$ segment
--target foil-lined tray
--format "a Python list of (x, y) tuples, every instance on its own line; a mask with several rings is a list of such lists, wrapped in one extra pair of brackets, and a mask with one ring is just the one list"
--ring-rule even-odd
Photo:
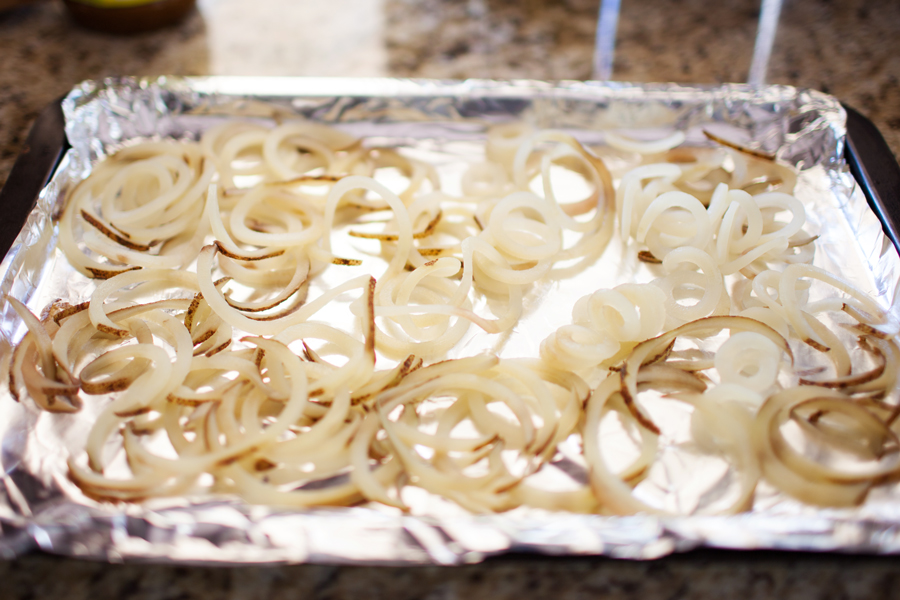
[[(235, 116), (272, 121), (298, 116), (327, 123), (351, 132), (438, 158), (452, 175), (467, 152), (481, 141), (488, 125), (516, 120), (569, 131), (589, 146), (602, 146), (606, 128), (649, 139), (677, 128), (686, 133), (688, 146), (710, 146), (704, 130), (768, 154), (800, 170), (796, 195), (806, 204), (810, 228), (819, 234), (816, 264), (842, 273), (889, 308), (896, 306), (900, 259), (844, 159), (847, 114), (834, 97), (787, 87), (651, 85), (481, 81), (447, 82), (375, 79), (210, 78), (117, 79), (80, 84), (62, 101), (68, 148), (0, 266), (0, 293), (22, 299), (37, 313), (55, 299), (83, 300), (93, 284), (74, 272), (56, 247), (56, 220), (67, 190), (88, 174), (92, 164), (131, 140), (158, 137), (196, 138), (206, 127)], [(66, 459), (90, 425), (86, 416), (48, 414), (12, 399), (5, 381), (11, 346), (23, 336), (25, 327), (6, 303), (0, 309), (0, 434), (4, 477), (0, 489), (0, 556), (13, 557), (37, 548), (54, 553), (115, 561), (141, 560), (223, 564), (239, 563), (463, 564), (506, 552), (533, 552), (556, 555), (592, 554), (647, 559), (699, 547), (893, 553), (900, 551), (900, 487), (892, 483), (876, 487), (862, 506), (851, 509), (820, 509), (802, 505), (773, 492), (761, 493), (752, 511), (738, 516), (610, 516), (571, 514), (523, 508), (500, 514), (476, 515), (426, 498), (408, 514), (375, 506), (294, 510), (247, 505), (234, 498), (179, 498), (139, 504), (102, 504), (84, 497), (67, 477)], [(518, 339), (502, 348), (502, 355), (534, 355), (542, 336), (557, 325), (539, 306), (547, 298), (537, 297), (532, 319), (517, 330)], [(616, 268), (598, 268), (566, 292), (575, 297), (619, 282)], [(600, 261), (615, 266), (618, 238)], [(489, 348), (475, 339), (466, 351)]]

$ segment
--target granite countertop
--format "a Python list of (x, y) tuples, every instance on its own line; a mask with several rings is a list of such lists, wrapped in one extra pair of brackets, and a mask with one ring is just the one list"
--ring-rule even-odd
[[(590, 77), (598, 0), (331, 0), (327, 3), (286, 0), (202, 0), (183, 22), (167, 29), (126, 37), (97, 33), (76, 27), (58, 1), (33, 2), (0, 14), (0, 186), (4, 183), (38, 111), (82, 80), (115, 75), (316, 75), (466, 78), (586, 79)], [(0, 562), (0, 598), (290, 598), (527, 598), (774, 598), (888, 598), (900, 588), (897, 558), (703, 551), (646, 562), (627, 562), (594, 557), (562, 559), (509, 556), (466, 567), (373, 568), (312, 565), (223, 568), (128, 564), (112, 565), (34, 554)], [(789, 0), (783, 9), (767, 81), (819, 89), (858, 109), (878, 126), (896, 157), (900, 150), (900, 4), (894, 0)], [(731, 0), (717, 4), (706, 0), (626, 0), (622, 7), (613, 79), (638, 82), (665, 81), (700, 83), (740, 82), (747, 78), (756, 30), (760, 0)]]

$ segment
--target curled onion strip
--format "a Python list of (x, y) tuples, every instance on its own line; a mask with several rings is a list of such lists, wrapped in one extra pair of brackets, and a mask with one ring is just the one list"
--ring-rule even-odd
[(715, 334), (724, 329), (729, 329), (733, 335), (737, 331), (748, 331), (758, 333), (769, 340), (793, 361), (793, 355), (787, 341), (774, 330), (763, 323), (742, 317), (728, 316), (718, 316), (696, 320), (669, 331), (657, 337), (638, 344), (622, 365), (619, 372), (622, 387), (621, 393), (626, 404), (641, 424), (653, 431), (658, 432), (658, 428), (640, 411), (635, 403), (637, 396), (637, 379), (641, 366), (658, 355), (680, 336), (700, 336), (705, 337)]
[(833, 506), (845, 506), (859, 504), (870, 486), (873, 479), (896, 471), (900, 465), (897, 452), (888, 453), (885, 460), (849, 471), (834, 468), (807, 458), (793, 449), (781, 435), (781, 428), (790, 416), (791, 411), (806, 403), (815, 403), (830, 411), (840, 411), (859, 420), (860, 425), (868, 429), (888, 433), (896, 444), (896, 439), (886, 428), (887, 426), (862, 408), (844, 401), (846, 397), (839, 392), (818, 387), (805, 387), (801, 386), (778, 393), (770, 397), (760, 410), (754, 424), (753, 433), (757, 445), (763, 454), (763, 472), (766, 479), (784, 492), (810, 504)]

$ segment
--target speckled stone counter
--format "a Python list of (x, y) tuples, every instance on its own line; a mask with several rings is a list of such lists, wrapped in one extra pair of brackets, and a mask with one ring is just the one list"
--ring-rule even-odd
[(851, 599), (884, 600), (897, 597), (900, 581), (897, 559), (880, 557), (824, 556), (758, 553), (702, 552), (647, 562), (616, 561), (602, 558), (577, 558), (517, 557), (492, 560), (482, 564), (459, 567), (354, 567), (323, 565), (224, 568), (151, 565), (109, 565), (34, 555), (0, 565), (0, 598), (18, 600), (52, 598), (62, 600), (126, 599), (131, 600), (241, 600), (301, 598), (307, 600), (522, 600), (540, 599), (569, 600), (694, 600)]
[[(598, 0), (330, 0), (326, 3), (285, 0), (202, 0), (184, 22), (169, 29), (127, 37), (95, 33), (74, 26), (60, 4), (46, 0), (0, 14), (0, 186), (5, 181), (37, 112), (81, 80), (116, 75), (318, 75), (465, 78), (587, 79), (591, 74)], [(430, 599), (575, 598), (887, 598), (900, 596), (900, 558), (702, 551), (644, 563), (592, 558), (505, 557), (466, 567), (365, 568), (314, 565), (227, 568), (102, 564), (35, 554), (0, 562), (0, 598), (131, 598), (135, 599), (352, 598)], [(876, 122), (896, 156), (900, 149), (900, 3), (895, 0), (788, 0), (783, 10), (767, 81), (821, 89), (854, 107)], [(716, 83), (746, 80), (756, 32), (759, 0), (624, 0), (613, 74), (615, 80)]]

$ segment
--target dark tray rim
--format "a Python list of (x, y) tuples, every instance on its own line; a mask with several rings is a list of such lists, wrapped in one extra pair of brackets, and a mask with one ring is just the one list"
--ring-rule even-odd
[[(0, 191), (0, 205), (3, 209), (4, 218), (0, 220), (0, 257), (5, 257), (33, 211), (41, 192), (50, 181), (70, 146), (65, 131), (65, 122), (61, 97), (45, 107), (34, 122), (24, 145), (11, 170), (6, 183)], [(846, 133), (844, 156), (850, 171), (896, 250), (900, 253), (900, 167), (885, 139), (872, 121), (848, 105), (842, 104), (846, 114)], [(790, 554), (822, 554), (814, 551), (761, 549), (757, 550), (738, 550), (735, 554), (786, 556)], [(719, 548), (700, 548), (689, 552), (679, 551), (674, 554), (711, 553), (717, 554), (730, 552)], [(853, 551), (846, 554), (873, 556), (879, 554)], [(831, 550), (825, 554), (842, 554)], [(550, 558), (542, 553), (541, 560)], [(26, 548), (32, 544), (25, 542)]]

